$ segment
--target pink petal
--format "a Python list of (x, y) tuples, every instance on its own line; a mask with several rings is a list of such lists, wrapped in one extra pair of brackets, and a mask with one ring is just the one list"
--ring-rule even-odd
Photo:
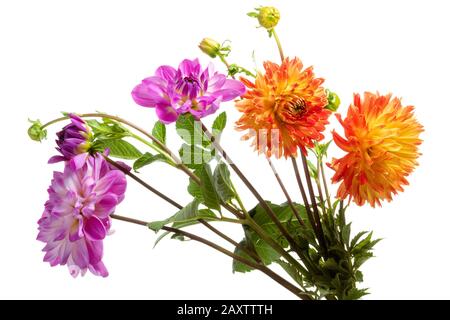
[(90, 217), (90, 218), (85, 220), (84, 227), (84, 232), (88, 239), (93, 240), (101, 240), (105, 238), (106, 234), (106, 229), (105, 227), (99, 218), (95, 216)]
[(178, 116), (178, 114), (176, 110), (170, 105), (158, 105), (156, 108), (156, 113), (158, 117), (163, 123), (168, 124), (173, 122), (177, 120)]

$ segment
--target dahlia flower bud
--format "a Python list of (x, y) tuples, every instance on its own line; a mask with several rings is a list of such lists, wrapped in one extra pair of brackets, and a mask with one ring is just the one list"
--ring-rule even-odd
[(40, 121), (38, 120), (35, 121), (29, 120), (32, 124), (28, 130), (28, 134), (31, 139), (35, 141), (39, 141), (39, 142), (46, 138), (47, 134), (47, 131), (44, 129), (42, 129), (42, 125)]
[(269, 30), (274, 28), (278, 23), (280, 18), (280, 15), (279, 10), (274, 7), (269, 7), (268, 6), (264, 7), (256, 8), (256, 12), (253, 12), (249, 14), (249, 16), (257, 18), (260, 25), (261, 26)]
[(61, 131), (57, 133), (57, 138), (56, 142), (57, 146), (57, 150), (61, 153), (61, 156), (55, 156), (49, 159), (49, 163), (53, 163), (61, 161), (66, 161), (74, 159), (78, 155), (87, 154), (92, 145), (93, 137), (91, 130), (84, 120), (75, 114), (69, 114), (71, 123), (65, 126)]
[(327, 94), (328, 104), (325, 108), (329, 110), (334, 112), (337, 111), (340, 105), (340, 100), (339, 96), (336, 93), (329, 91), (327, 88), (326, 92)]
[(200, 50), (212, 58), (214, 58), (220, 53), (221, 45), (216, 41), (210, 38), (205, 38), (200, 42), (199, 46)]

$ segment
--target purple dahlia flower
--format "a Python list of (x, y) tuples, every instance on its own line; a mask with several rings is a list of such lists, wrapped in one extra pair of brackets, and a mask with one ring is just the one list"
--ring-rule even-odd
[(145, 107), (155, 107), (158, 118), (165, 123), (175, 122), (180, 114), (189, 112), (197, 118), (201, 118), (213, 113), (218, 109), (221, 102), (232, 100), (245, 92), (245, 86), (240, 82), (236, 80), (227, 79), (225, 75), (214, 71), (212, 63), (204, 70), (202, 69), (198, 59), (192, 60), (185, 59), (181, 62), (177, 70), (170, 66), (160, 66), (156, 71), (154, 76), (145, 79), (133, 89), (132, 96), (136, 103)]
[(126, 180), (124, 174), (118, 170), (113, 170), (99, 153), (94, 156), (90, 156), (80, 168), (76, 169), (69, 162), (65, 163), (64, 172), (54, 172), (53, 180), (48, 190), (49, 198), (45, 205), (44, 213), (38, 223), (39, 232), (37, 239), (47, 244), (43, 249), (45, 253), (44, 261), (49, 262), (51, 266), (60, 265), (68, 265), (71, 275), (76, 277), (80, 272), (83, 276), (88, 269), (95, 275), (106, 277), (108, 273), (102, 261), (103, 251), (103, 241), (110, 228), (110, 215), (118, 204), (123, 200), (126, 187)]
[(73, 162), (77, 167), (81, 167), (85, 162), (87, 158), (89, 149), (91, 147), (92, 135), (90, 128), (82, 118), (74, 114), (69, 114), (71, 123), (67, 125), (59, 132), (57, 134), (58, 139), (56, 141), (58, 147), (56, 149), (62, 154), (60, 155), (51, 157), (48, 163), (53, 163), (61, 161), (68, 161), (73, 160)]

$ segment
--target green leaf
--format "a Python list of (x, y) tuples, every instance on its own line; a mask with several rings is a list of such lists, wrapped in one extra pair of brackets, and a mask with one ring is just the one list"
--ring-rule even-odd
[(165, 220), (159, 221), (150, 222), (148, 225), (149, 228), (154, 231), (157, 232), (167, 224), (173, 223), (174, 227), (181, 227), (189, 225), (189, 223), (196, 221), (200, 219), (210, 220), (217, 217), (214, 214), (212, 217), (210, 210), (199, 210), (198, 208), (199, 204), (198, 200), (194, 199), (194, 200), (169, 218)]
[(210, 145), (210, 142), (203, 132), (201, 123), (200, 121), (196, 121), (194, 117), (190, 114), (184, 114), (180, 115), (176, 123), (176, 130), (178, 134), (187, 144), (192, 145), (197, 145), (207, 147)]
[(189, 182), (189, 184), (187, 189), (188, 193), (198, 200), (200, 203), (204, 203), (204, 199), (202, 190), (200, 186), (192, 179), (190, 177)]
[(313, 179), (316, 180), (318, 179), (318, 172), (316, 166), (309, 160), (307, 160), (307, 162), (310, 174)]
[(298, 269), (294, 267), (289, 263), (283, 260), (279, 259), (280, 260), (276, 260), (276, 263), (280, 265), (286, 272), (294, 281), (302, 286), (304, 285), (303, 278), (302, 274), (298, 271)]
[(102, 139), (96, 141), (96, 149), (99, 147), (103, 149), (109, 148), (110, 152), (110, 156), (124, 159), (133, 160), (141, 157), (142, 153), (138, 149), (128, 142), (124, 140), (120, 139)]
[(341, 233), (343, 242), (346, 247), (349, 247), (350, 238), (351, 228), (351, 223), (349, 223), (344, 226)]
[(186, 166), (192, 169), (196, 169), (201, 168), (203, 164), (208, 163), (213, 159), (213, 155), (212, 155), (210, 150), (206, 150), (203, 148), (196, 145), (189, 145), (184, 143), (179, 150), (179, 154), (182, 161)]
[(220, 200), (216, 190), (214, 186), (213, 176), (209, 164), (203, 164), (200, 168), (195, 170), (194, 173), (200, 178), (201, 182), (200, 190), (201, 190), (203, 200), (202, 203), (207, 207), (211, 209), (220, 210), (221, 208), (220, 204)]
[(349, 250), (350, 249), (351, 251), (362, 236), (368, 233), (368, 231), (363, 231), (361, 232), (360, 232), (353, 238), (351, 242)]
[(248, 239), (251, 241), (254, 248), (257, 254), (265, 265), (268, 265), (277, 260), (280, 258), (280, 254), (263, 240), (254, 232), (249, 232), (249, 234)]
[[(217, 216), (211, 210), (207, 209), (202, 209), (198, 210), (198, 216), (205, 220), (216, 220)], [(194, 220), (178, 221), (173, 223), (172, 227), (181, 229), (182, 228), (193, 225), (199, 223), (198, 218)], [(164, 238), (169, 234), (171, 233), (169, 232), (164, 232), (159, 236), (155, 242), (154, 247)], [(180, 240), (181, 239), (177, 238), (176, 239)], [(172, 239), (175, 239), (173, 236)]]
[[(237, 260), (233, 259), (232, 268), (233, 273), (238, 272), (245, 273), (253, 270), (255, 269)], [(242, 240), (239, 244), (239, 245), (235, 247), (234, 254), (251, 261), (255, 261), (243, 250), (243, 247), (246, 248), (247, 244), (246, 240)]]
[[(276, 225), (267, 214), (267, 213), (259, 204), (249, 212), (256, 223), (274, 240), (282, 247), (287, 248), (288, 244), (287, 240), (284, 238)], [(294, 216), (292, 210), (288, 204), (277, 205), (267, 201), (265, 202), (270, 206), (282, 225), (297, 237), (307, 229), (301, 226)], [(267, 265), (280, 258), (280, 254), (276, 251), (257, 235), (254, 231), (250, 229), (247, 238), (253, 245), (258, 255), (261, 259), (263, 263)], [(302, 218), (305, 218), (306, 214), (304, 207), (298, 204), (294, 204)]]
[(110, 119), (104, 118), (102, 122), (94, 119), (86, 120), (86, 122), (92, 130), (96, 139), (120, 139), (129, 135), (129, 131), (119, 123)]
[(154, 126), (152, 130), (152, 135), (161, 142), (161, 143), (166, 144), (166, 126), (160, 121), (156, 121)]
[(357, 300), (364, 296), (369, 294), (367, 288), (363, 289), (351, 288), (353, 289), (350, 289), (346, 296), (343, 298), (346, 300)]
[(227, 121), (227, 117), (226, 112), (222, 112), (216, 117), (213, 123), (212, 128), (214, 136), (216, 136), (220, 134), (224, 129), (226, 125)]
[(228, 203), (232, 199), (236, 197), (230, 176), (230, 171), (225, 163), (219, 163), (216, 167), (214, 171), (213, 178), (215, 188), (220, 198), (223, 202)]
[(315, 143), (314, 150), (316, 154), (318, 159), (322, 159), (325, 156), (327, 156), (327, 152), (330, 145), (332, 141), (331, 139), (330, 141), (324, 144), (320, 144), (316, 142)]
[(133, 165), (133, 169), (136, 171), (141, 168), (145, 166), (149, 165), (154, 162), (157, 161), (167, 162), (167, 158), (163, 155), (162, 154), (158, 154), (154, 155), (147, 152), (135, 161)]

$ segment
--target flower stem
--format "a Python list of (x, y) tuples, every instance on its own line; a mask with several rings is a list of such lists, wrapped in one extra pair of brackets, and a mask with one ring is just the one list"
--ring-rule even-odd
[(271, 168), (273, 173), (285, 196), (289, 205), (295, 216), (301, 225), (304, 226), (304, 223), (300, 216), (299, 212), (298, 211), (295, 207), (290, 196), (281, 179), (281, 178), (278, 173), (270, 158), (266, 156), (268, 163)]
[(320, 217), (318, 208), (310, 175), (306, 157), (302, 150), (300, 151), (302, 159), (303, 167), (308, 188), (310, 196), (311, 203), (313, 210), (315, 221), (317, 225), (319, 233), (319, 237), (318, 239), (320, 244), (324, 251), (324, 254), (327, 255), (327, 251), (328, 251), (326, 242), (324, 234)]
[(209, 223), (206, 221), (200, 218), (199, 222), (201, 223), (210, 230), (214, 233), (222, 238), (227, 241), (234, 246), (234, 247), (239, 248), (252, 258), (258, 263), (261, 263), (261, 259), (252, 251), (250, 250), (246, 247), (235, 241), (214, 227)]
[(118, 163), (106, 156), (103, 156), (105, 159), (107, 161), (115, 167), (133, 179), (147, 189), (162, 199), (166, 201), (175, 207), (179, 209), (181, 209), (184, 207), (172, 199), (151, 186), (130, 171), (125, 168)]
[(281, 43), (277, 34), (275, 30), (275, 28), (273, 28), (272, 31), (272, 33), (276, 42), (278, 49), (280, 57), (283, 63), (284, 59), (284, 55)]
[[(294, 294), (301, 299), (307, 300), (311, 300), (311, 297), (300, 289), (277, 274), (265, 266), (261, 264), (257, 263), (235, 254), (216, 244), (208, 240), (188, 232), (178, 229), (170, 227), (164, 226), (162, 229), (166, 231), (181, 235), (204, 244), (240, 262), (260, 271), (264, 273), (285, 288)], [(149, 223), (139, 220), (114, 214), (113, 213), (110, 217), (118, 220), (143, 226), (147, 226)]]
[(332, 207), (330, 195), (327, 184), (324, 168), (323, 163), (323, 161), (320, 161), (320, 170), (324, 187), (326, 197), (329, 209), (332, 210)]
[[(83, 118), (105, 118), (117, 121), (130, 127), (134, 129), (150, 139), (162, 150), (175, 162), (175, 166), (183, 171), (193, 179), (196, 183), (201, 184), (200, 179), (188, 168), (187, 168), (177, 156), (171, 152), (171, 150), (155, 137), (151, 134), (145, 130), (134, 124), (120, 117), (103, 113), (87, 113), (85, 114), (77, 115)], [(64, 116), (53, 120), (43, 125), (41, 128), (44, 128), (52, 124), (68, 119), (70, 117)]]
[(261, 206), (278, 229), (288, 242), (293, 250), (295, 251), (300, 258), (305, 258), (301, 250), (298, 245), (282, 224), (273, 211), (267, 203), (238, 167), (234, 163), (229, 157), (226, 152), (216, 140), (203, 123), (202, 124), (202, 129), (205, 134), (211, 142), (216, 150), (220, 153), (225, 160), (246, 186), (252, 193), (258, 201)]

